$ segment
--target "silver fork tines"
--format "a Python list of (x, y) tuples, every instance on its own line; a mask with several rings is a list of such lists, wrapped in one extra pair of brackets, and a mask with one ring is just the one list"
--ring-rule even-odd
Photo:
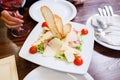
[(98, 8), (99, 15), (102, 16), (113, 16), (114, 15), (113, 10), (111, 6), (104, 6), (103, 10), (102, 8)]

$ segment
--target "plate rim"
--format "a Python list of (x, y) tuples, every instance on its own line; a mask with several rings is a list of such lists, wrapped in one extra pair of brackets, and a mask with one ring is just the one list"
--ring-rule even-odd
[[(120, 46), (118, 47), (119, 46), (114, 46), (103, 42), (99, 40), (94, 36), (94, 40), (101, 45), (107, 48), (115, 50), (120, 50)], [(86, 23), (86, 25), (91, 27), (94, 28), (90, 25), (90, 21), (94, 16), (98, 16), (100, 14), (95, 14), (90, 17), (88, 19)], [(114, 16), (119, 16), (116, 14), (114, 14)]]
[[(26, 75), (23, 80), (27, 80), (25, 79), (31, 75), (31, 74), (37, 70), (48, 70), (48, 72), (51, 71), (56, 72), (60, 73), (59, 72), (67, 75), (67, 73), (65, 73), (51, 69), (47, 68), (48, 67), (39, 66), (35, 68)], [(70, 76), (69, 75), (69, 77), (70, 77)]]
[[(84, 79), (87, 80), (89, 79), (94, 80), (92, 76), (87, 72), (86, 74), (82, 75), (76, 74), (66, 73), (54, 70), (53, 71), (53, 72), (57, 72), (59, 75), (59, 73), (65, 75), (70, 78), (73, 76), (73, 77), (78, 78), (79, 78), (79, 77)], [(24, 80), (28, 79), (26, 80), (30, 79), (30, 76), (34, 73), (36, 73), (41, 70), (48, 70), (48, 72), (53, 70), (42, 66), (39, 66), (35, 68), (28, 73), (23, 79)], [(41, 73), (40, 71), (39, 73)]]
[[(63, 0), (52, 0), (55, 2), (59, 4), (59, 2), (63, 2), (69, 5), (73, 11), (71, 12), (73, 13), (72, 16), (69, 17), (71, 18), (65, 19), (64, 20), (72, 21), (70, 20), (74, 19), (77, 14), (77, 10), (75, 6), (71, 3), (69, 1)], [(42, 2), (46, 2), (47, 1), (47, 3), (51, 0), (40, 0), (38, 1), (37, 1), (30, 6), (29, 10), (29, 14), (32, 19), (37, 22), (41, 21), (39, 20), (34, 18), (33, 13), (30, 12), (34, 12), (32, 11), (35, 5)], [(40, 5), (41, 7), (41, 4)]]

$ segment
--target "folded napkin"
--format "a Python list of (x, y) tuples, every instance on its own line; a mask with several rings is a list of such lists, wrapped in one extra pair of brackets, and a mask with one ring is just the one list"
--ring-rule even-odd
[(0, 59), (0, 80), (18, 80), (18, 76), (16, 66), (15, 60), (15, 56), (13, 55), (2, 59)]
[(118, 46), (120, 46), (120, 32), (112, 32), (106, 35), (96, 34), (95, 34), (97, 39), (111, 45)]
[(119, 26), (120, 28), (120, 15), (108, 16), (99, 16), (98, 14), (94, 16), (93, 15), (92, 20), (94, 25), (98, 26), (97, 19), (101, 21), (105, 24), (109, 26), (114, 26), (112, 25), (117, 26)]
[(100, 32), (95, 32), (95, 37), (99, 40), (106, 43), (111, 45), (118, 46), (120, 45), (120, 25), (119, 20), (120, 22), (120, 16), (119, 15), (109, 16), (101, 16), (97, 15), (92, 18), (93, 24), (97, 26), (98, 27), (100, 27), (97, 21), (98, 20), (100, 20), (104, 25), (103, 29), (104, 28), (105, 28), (104, 31), (106, 34), (98, 33)]

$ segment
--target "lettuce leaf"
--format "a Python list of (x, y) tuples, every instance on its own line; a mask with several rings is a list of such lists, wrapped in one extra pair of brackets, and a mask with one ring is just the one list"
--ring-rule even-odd
[(44, 43), (42, 41), (37, 47), (37, 51), (41, 53), (45, 52), (44, 51)]
[(65, 61), (67, 61), (67, 60), (64, 54), (59, 54), (59, 53), (55, 55), (55, 58)]

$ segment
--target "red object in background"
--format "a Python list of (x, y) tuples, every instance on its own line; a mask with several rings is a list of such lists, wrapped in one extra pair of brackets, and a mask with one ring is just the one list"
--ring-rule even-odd
[(21, 7), (23, 1), (21, 0), (1, 0), (0, 5), (0, 7), (6, 10), (16, 10)]

